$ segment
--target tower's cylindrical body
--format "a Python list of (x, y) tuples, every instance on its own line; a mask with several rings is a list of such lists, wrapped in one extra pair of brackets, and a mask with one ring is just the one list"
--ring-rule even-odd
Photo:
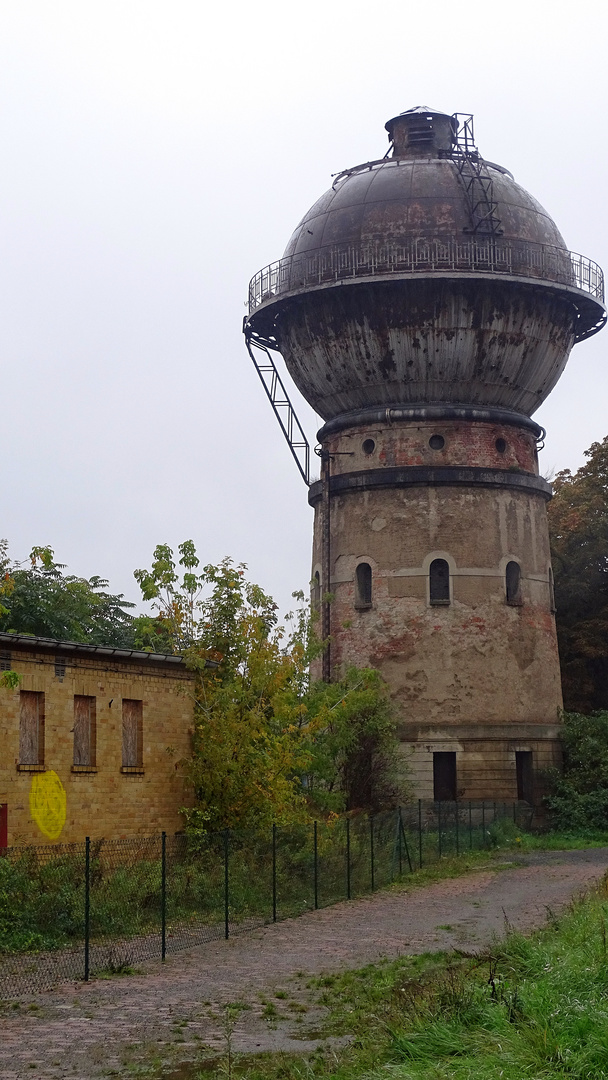
[(326, 421), (319, 434), (325, 467), (323, 479), (311, 485), (309, 499), (315, 510), (313, 581), (317, 595), (331, 593), (328, 675), (335, 677), (351, 664), (377, 666), (392, 689), (415, 794), (424, 798), (534, 798), (534, 778), (557, 760), (561, 695), (546, 510), (551, 486), (538, 475), (537, 445), (543, 430), (530, 418), (558, 380), (574, 342), (594, 333), (604, 322), (602, 271), (587, 259), (569, 252), (552, 219), (504, 168), (484, 162), (471, 143), (472, 123), (420, 108), (388, 121), (394, 156), (343, 173), (302, 220), (280, 262), (260, 272), (251, 282), (249, 331), (281, 351), (298, 388)]

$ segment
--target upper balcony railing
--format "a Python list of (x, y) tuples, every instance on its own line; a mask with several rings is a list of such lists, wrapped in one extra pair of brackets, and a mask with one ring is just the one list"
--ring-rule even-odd
[(356, 278), (361, 278), (423, 274), (436, 271), (514, 276), (572, 287), (581, 290), (602, 303), (604, 299), (604, 276), (600, 266), (581, 255), (561, 248), (524, 241), (490, 237), (450, 238), (414, 238), (400, 242), (369, 242), (329, 246), (283, 258), (260, 270), (252, 279), (249, 286), (249, 314), (253, 313), (260, 305), (281, 295), (311, 287), (334, 284)]

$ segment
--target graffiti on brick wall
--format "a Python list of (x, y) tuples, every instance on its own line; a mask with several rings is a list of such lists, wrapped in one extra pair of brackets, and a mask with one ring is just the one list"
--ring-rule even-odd
[(52, 840), (57, 840), (60, 836), (66, 821), (66, 793), (59, 777), (52, 769), (33, 776), (29, 796), (31, 817), (45, 836)]

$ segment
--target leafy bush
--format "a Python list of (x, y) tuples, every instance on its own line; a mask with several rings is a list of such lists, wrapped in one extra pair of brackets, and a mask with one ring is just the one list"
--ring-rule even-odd
[(608, 829), (608, 712), (601, 711), (588, 715), (577, 713), (565, 713), (561, 738), (564, 755), (563, 773), (553, 772), (550, 777), (551, 791), (546, 800), (554, 823), (558, 828), (582, 831)]
[(84, 914), (84, 864), (82, 856), (61, 856), (44, 865), (38, 861), (36, 853), (24, 853), (15, 860), (4, 858), (0, 859), (0, 952), (25, 951), (59, 947), (67, 942), (75, 935), (82, 934)]

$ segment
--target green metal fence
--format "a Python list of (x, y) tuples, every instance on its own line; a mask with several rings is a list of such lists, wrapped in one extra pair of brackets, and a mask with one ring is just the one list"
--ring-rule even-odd
[(164, 959), (168, 954), (375, 891), (445, 857), (457, 856), (495, 843), (510, 830), (529, 827), (534, 812), (527, 804), (482, 802), (441, 803), (423, 801), (374, 815), (352, 814), (299, 826), (273, 827), (263, 832), (229, 830), (200, 836), (166, 835), (126, 840), (88, 840), (82, 844), (17, 847), (1, 850), (0, 867), (0, 1000), (11, 1000), (99, 973), (125, 971), (148, 959)]

